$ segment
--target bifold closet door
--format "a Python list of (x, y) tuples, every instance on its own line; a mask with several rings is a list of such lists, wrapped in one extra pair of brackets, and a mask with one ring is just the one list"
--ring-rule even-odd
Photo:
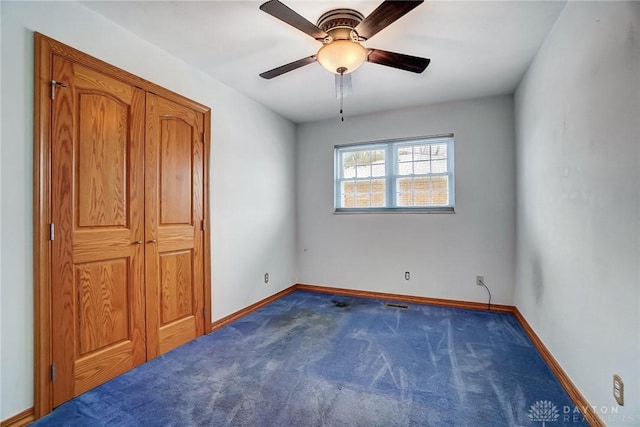
[(208, 183), (205, 172), (208, 162), (210, 108), (209, 108), (36, 32), (35, 37), (34, 96), (34, 415), (40, 418), (62, 403), (205, 333), (210, 325), (210, 296), (207, 217)]
[(146, 239), (147, 325), (147, 357), (151, 359), (191, 340), (204, 333), (204, 272), (203, 247), (204, 205), (204, 115), (148, 92), (146, 99), (145, 214)]
[(51, 318), (52, 402), (54, 407), (146, 361), (145, 330), (144, 240), (144, 135), (145, 91), (73, 62), (54, 56), (52, 65), (53, 79), (62, 84), (52, 88), (51, 167), (52, 223), (51, 240)]

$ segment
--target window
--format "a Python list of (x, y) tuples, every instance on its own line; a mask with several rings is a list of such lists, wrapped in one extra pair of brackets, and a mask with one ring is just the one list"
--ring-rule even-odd
[(339, 146), (335, 146), (335, 212), (405, 212), (409, 211), (428, 212), (454, 212), (453, 135), (428, 137)]

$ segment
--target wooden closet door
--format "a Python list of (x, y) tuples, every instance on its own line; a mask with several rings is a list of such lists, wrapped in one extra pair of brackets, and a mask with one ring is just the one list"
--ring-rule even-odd
[(146, 104), (146, 211), (147, 348), (147, 358), (151, 359), (191, 340), (204, 333), (203, 297), (204, 293), (203, 230), (204, 209), (204, 145), (203, 141), (204, 119), (203, 114), (148, 92)]
[(144, 362), (146, 358), (145, 341), (144, 272), (144, 133), (145, 91), (73, 62), (54, 56), (52, 66), (53, 78), (67, 87), (55, 86), (55, 97), (52, 102), (51, 181), (53, 235), (51, 245), (51, 353), (55, 376), (52, 387), (54, 407)]

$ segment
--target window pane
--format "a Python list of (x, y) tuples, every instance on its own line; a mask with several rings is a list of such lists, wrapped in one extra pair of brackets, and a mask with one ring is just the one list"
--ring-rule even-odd
[(385, 151), (383, 150), (377, 150), (373, 151), (373, 156), (372, 163), (384, 163), (385, 157)]
[(346, 152), (342, 153), (342, 161), (343, 167), (351, 167), (355, 165), (355, 153), (351, 152)]
[(430, 167), (430, 162), (426, 161), (419, 161), (414, 163), (414, 174), (427, 174), (431, 172)]
[(346, 208), (356, 207), (355, 206), (355, 198), (354, 194), (350, 193), (346, 194), (343, 194), (341, 198), (341, 207)]
[(428, 145), (416, 145), (414, 146), (413, 147), (413, 160), (416, 161), (425, 160), (429, 160), (430, 158), (430, 146)]
[(397, 180), (396, 197), (397, 198), (396, 203), (398, 206), (402, 206), (404, 207), (413, 205), (413, 197), (412, 193), (413, 191), (411, 178), (403, 178)]
[(412, 193), (398, 193), (396, 202), (398, 207), (408, 207), (413, 206), (413, 197)]
[(344, 193), (354, 193), (355, 191), (355, 182), (353, 181), (343, 181), (341, 184), (343, 194)]
[(428, 177), (416, 177), (413, 181), (413, 190), (417, 192), (428, 192), (430, 189), (430, 178)]
[(447, 161), (445, 160), (435, 160), (431, 162), (431, 172), (434, 173), (446, 173), (447, 171)]
[(429, 206), (431, 205), (430, 200), (430, 193), (426, 192), (416, 192), (414, 195), (414, 205), (417, 206)]
[(413, 190), (412, 185), (412, 179), (410, 178), (402, 178), (397, 180), (397, 191), (400, 192), (410, 192)]
[(370, 181), (366, 180), (367, 181), (357, 181), (356, 186), (356, 192), (359, 193), (370, 193), (371, 189), (371, 185)]
[(400, 147), (402, 148), (398, 148), (397, 155), (398, 157), (398, 161), (402, 162), (403, 161), (411, 161), (413, 160), (412, 155), (412, 148), (410, 147)]
[(342, 178), (355, 178), (356, 174), (355, 173), (355, 167), (346, 167), (343, 169)]
[(445, 206), (449, 204), (448, 198), (448, 194), (446, 193), (435, 192), (433, 193), (432, 194), (432, 205), (437, 206)]
[(356, 198), (356, 207), (370, 207), (371, 205), (371, 198), (370, 194), (361, 194), (359, 193)]
[(372, 165), (372, 176), (375, 177), (381, 177), (385, 176), (386, 170), (385, 166), (384, 161), (379, 161), (373, 164)]
[(346, 153), (342, 153), (342, 169), (340, 172), (341, 178), (355, 178), (355, 155), (351, 152)]
[(447, 157), (447, 145), (445, 144), (435, 144), (431, 146), (431, 159), (433, 160), (437, 160), (446, 159)]
[(341, 195), (340, 202), (341, 207), (355, 207), (355, 182), (351, 181), (345, 181), (341, 183)]
[(437, 177), (431, 177), (431, 190), (433, 191), (444, 192), (444, 193), (448, 192), (448, 177), (446, 176), (439, 176)]
[(357, 164), (358, 165), (370, 165), (372, 161), (372, 152), (370, 151), (358, 151), (356, 156)]
[(375, 193), (385, 193), (386, 189), (386, 183), (384, 179), (379, 179), (377, 180), (372, 180), (371, 183), (371, 191)]
[(372, 193), (371, 206), (374, 207), (385, 207), (386, 205), (386, 194), (384, 193)]
[(364, 166), (358, 165), (356, 168), (356, 174), (357, 178), (361, 178), (370, 177), (371, 175), (371, 166), (369, 165)]
[(401, 175), (409, 175), (413, 173), (413, 163), (409, 162), (402, 162), (398, 164), (398, 174)]

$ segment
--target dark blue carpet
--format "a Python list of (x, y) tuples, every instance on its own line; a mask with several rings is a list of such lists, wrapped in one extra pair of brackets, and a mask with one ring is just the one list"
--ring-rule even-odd
[(180, 347), (62, 405), (34, 426), (448, 426), (539, 426), (546, 420), (548, 426), (587, 426), (587, 422), (565, 422), (563, 407), (574, 409), (572, 402), (512, 315), (411, 304), (408, 310), (386, 307), (383, 301), (296, 291), (211, 334)]

